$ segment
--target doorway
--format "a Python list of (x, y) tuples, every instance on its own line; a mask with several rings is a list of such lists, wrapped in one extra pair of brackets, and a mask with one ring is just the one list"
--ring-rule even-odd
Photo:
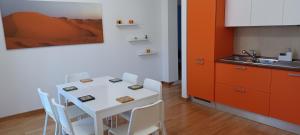
[(182, 47), (181, 49), (182, 43), (182, 25), (181, 21), (182, 17), (181, 12), (182, 14), (181, 5), (181, 0), (177, 0), (177, 23), (178, 21), (177, 26), (178, 24), (177, 28), (178, 26), (178, 80), (182, 80)]

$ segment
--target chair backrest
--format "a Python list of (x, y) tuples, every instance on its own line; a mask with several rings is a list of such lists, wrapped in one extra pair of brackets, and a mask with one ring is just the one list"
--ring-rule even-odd
[(44, 92), (39, 88), (37, 89), (39, 90), (37, 90), (39, 94), (40, 99), (44, 108), (46, 113), (55, 121), (57, 121), (57, 119), (56, 115), (54, 111), (54, 108), (50, 101), (49, 94)]
[(71, 122), (66, 112), (66, 110), (65, 106), (59, 105), (61, 104), (56, 103), (55, 99), (53, 99), (51, 100), (54, 107), (55, 107), (54, 109), (56, 113), (58, 116), (59, 123), (60, 123), (64, 132), (71, 135), (74, 135), (74, 131), (72, 126), (71, 123)]
[(65, 83), (68, 83), (82, 80), (83, 79), (89, 79), (92, 77), (88, 74), (90, 73), (84, 72), (80, 73), (78, 73), (70, 74), (65, 76)]
[(136, 108), (132, 110), (129, 126), (128, 131), (128, 135), (132, 135), (139, 131), (141, 131), (151, 127), (151, 126), (155, 126), (162, 127), (164, 114), (163, 107), (163, 102), (161, 99), (153, 104), (142, 107)]
[(158, 92), (159, 92), (160, 96), (160, 99), (162, 99), (162, 83), (158, 81), (146, 78), (144, 81), (144, 85), (143, 83), (144, 88)]
[(122, 79), (125, 81), (135, 84), (139, 83), (137, 82), (138, 80), (138, 76), (134, 74), (125, 72), (126, 73), (123, 73)]

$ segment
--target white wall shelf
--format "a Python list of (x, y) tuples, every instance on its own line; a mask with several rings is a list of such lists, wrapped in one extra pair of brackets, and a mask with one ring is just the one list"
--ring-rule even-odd
[(140, 56), (147, 56), (154, 55), (158, 53), (157, 51), (151, 49), (151, 51), (149, 52), (146, 51), (146, 48), (145, 50), (141, 50), (137, 52), (137, 55)]
[(133, 26), (137, 26), (137, 24), (133, 23), (135, 24), (116, 24), (116, 26), (120, 27)]
[(149, 35), (145, 34), (147, 35), (137, 36), (131, 36), (127, 38), (128, 43), (129, 42), (133, 42), (144, 41), (148, 41), (149, 39)]

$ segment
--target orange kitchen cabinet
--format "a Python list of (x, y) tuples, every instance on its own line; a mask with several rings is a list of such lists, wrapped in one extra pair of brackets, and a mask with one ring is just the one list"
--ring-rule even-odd
[(229, 85), (228, 84), (216, 83), (216, 95), (215, 99), (217, 103), (220, 103), (224, 104), (241, 109), (260, 114), (267, 116), (269, 115), (269, 94), (262, 92), (239, 86)]
[(241, 89), (239, 87), (235, 86), (228, 85), (219, 83), (216, 83), (215, 94), (215, 101), (218, 103), (220, 103), (234, 107), (241, 108), (242, 108), (242, 101), (241, 103), (242, 98), (243, 98), (241, 93), (239, 92)]
[(188, 75), (188, 94), (191, 96), (196, 97), (207, 100), (212, 101), (214, 100), (214, 75), (213, 77), (214, 71), (214, 63), (210, 61), (204, 61), (206, 62), (202, 64), (192, 63), (189, 64)]
[(188, 0), (187, 23), (187, 82), (188, 92), (189, 96), (196, 97), (207, 100), (212, 101), (214, 100), (214, 81), (215, 77), (214, 61), (219, 58), (229, 56), (233, 54), (233, 29), (224, 27), (225, 15), (225, 0)]
[(291, 122), (296, 124), (300, 124), (300, 76), (300, 72), (283, 71), (279, 70), (272, 70), (271, 94), (270, 99), (270, 115), (273, 117), (283, 120)]
[(223, 83), (228, 84), (241, 86), (260, 91), (268, 93), (270, 92), (271, 74), (271, 69), (264, 68), (250, 67), (252, 66), (237, 65), (220, 63), (216, 63), (216, 82), (219, 83)]

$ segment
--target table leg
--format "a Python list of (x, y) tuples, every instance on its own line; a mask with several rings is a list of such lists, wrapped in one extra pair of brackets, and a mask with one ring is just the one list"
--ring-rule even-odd
[(94, 117), (94, 123), (95, 131), (95, 135), (104, 135), (103, 121), (101, 117), (97, 116), (96, 117), (95, 119)]
[(65, 99), (63, 95), (58, 92), (58, 100), (59, 104), (64, 105), (65, 103), (64, 104)]

